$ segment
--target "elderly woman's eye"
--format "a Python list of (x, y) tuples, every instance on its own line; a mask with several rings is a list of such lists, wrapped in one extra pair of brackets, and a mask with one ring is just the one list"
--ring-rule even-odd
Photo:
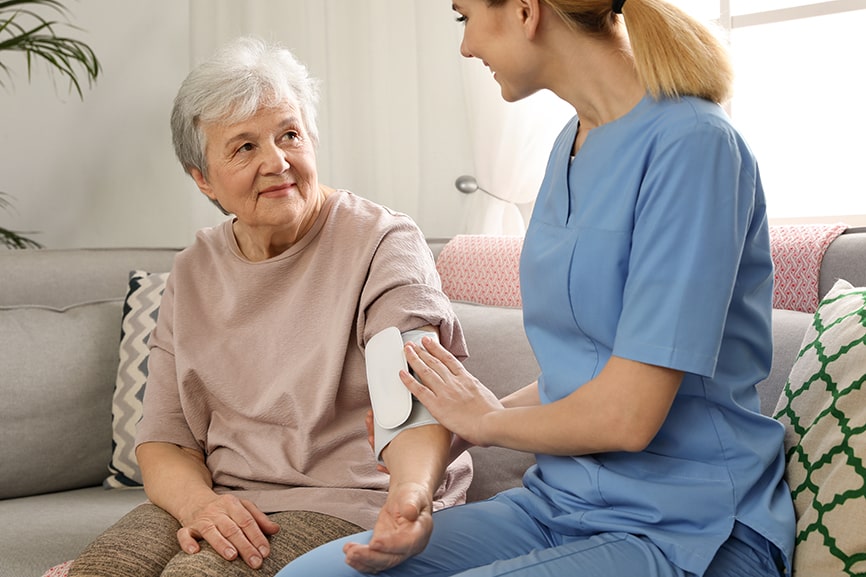
[(300, 134), (296, 131), (288, 131), (288, 132), (284, 134), (284, 139), (289, 140), (296, 140), (300, 139)]
[(250, 143), (245, 143), (238, 148), (237, 152), (247, 152), (252, 150), (254, 146)]

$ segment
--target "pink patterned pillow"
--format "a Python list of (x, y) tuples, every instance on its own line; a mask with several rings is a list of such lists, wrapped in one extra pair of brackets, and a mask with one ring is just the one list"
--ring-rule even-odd
[(773, 308), (782, 309), (813, 313), (817, 310), (819, 299), (820, 266), (825, 252), (834, 239), (847, 229), (847, 225), (839, 223), (831, 225), (776, 225), (770, 227), (771, 251), (775, 269), (774, 274), (774, 289)]
[(57, 565), (49, 569), (42, 577), (66, 577), (72, 565), (73, 561), (67, 561), (67, 562)]
[[(519, 281), (519, 262), (523, 236), (475, 235), (456, 235), (442, 249), (437, 260), (437, 266), (442, 282), (443, 291), (453, 300), (487, 305), (520, 308), (521, 304)], [(770, 227), (771, 251), (775, 269), (773, 308), (814, 313), (819, 301), (819, 272), (824, 253), (835, 238), (847, 230), (847, 225), (841, 223), (830, 225), (775, 225)]]
[(437, 268), (442, 280), (442, 289), (451, 300), (475, 303), (485, 305), (520, 308), (521, 302), (519, 280), (519, 262), (523, 239), (521, 236), (485, 235), (457, 235), (443, 247), (437, 259)]

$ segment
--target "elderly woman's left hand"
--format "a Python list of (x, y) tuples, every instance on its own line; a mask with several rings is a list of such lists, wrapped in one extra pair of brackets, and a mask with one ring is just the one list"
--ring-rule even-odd
[(403, 383), (443, 426), (472, 444), (482, 446), (491, 444), (484, 434), (484, 418), (490, 414), (503, 410), (503, 405), (490, 390), (465, 369), (460, 361), (433, 339), (424, 338), (421, 346), (411, 342), (405, 346), (405, 356), (417, 379), (412, 377), (408, 372), (402, 371), (400, 376)]
[(361, 572), (374, 574), (391, 568), (422, 551), (427, 545), (433, 528), (432, 513), (432, 502), (424, 487), (415, 483), (406, 483), (389, 489), (388, 498), (379, 515), (373, 530), (372, 538), (367, 544), (351, 542), (344, 545), (343, 550), (348, 565)]

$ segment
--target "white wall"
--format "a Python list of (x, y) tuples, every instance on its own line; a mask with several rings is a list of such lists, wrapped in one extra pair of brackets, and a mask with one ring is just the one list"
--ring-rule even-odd
[[(320, 179), (331, 186), (343, 187), (412, 215), (429, 237), (449, 236), (465, 231), (465, 206), (473, 200), (454, 190), (453, 182), (457, 175), (473, 172), (465, 128), (459, 67), (443, 67), (419, 46), (428, 43), (431, 51), (457, 56), (458, 31), (446, 0), (400, 0), (407, 13), (394, 14), (381, 10), (382, 0), (362, 0), (382, 29), (393, 29), (400, 17), (411, 32), (389, 39), (393, 45), (376, 47), (395, 57), (349, 76), (351, 51), (365, 45), (363, 33), (343, 44), (313, 29), (319, 17), (333, 20), (350, 7), (357, 8), (359, 0), (272, 0), (270, 12), (255, 2), (204, 0), (82, 0), (68, 3), (72, 22), (82, 30), (68, 32), (91, 45), (105, 68), (94, 86), (85, 90), (84, 101), (66, 92), (66, 83), (39, 66), (28, 84), (24, 59), (0, 53), (14, 76), (0, 91), (0, 190), (15, 197), (15, 212), (0, 211), (0, 227), (37, 233), (29, 235), (49, 248), (136, 246), (186, 246), (199, 228), (215, 224), (224, 218), (199, 192), (177, 164), (171, 146), (168, 120), (174, 94), (191, 66), (227, 38), (250, 31), (283, 40), (295, 37), (302, 30), (315, 47), (337, 46), (339, 50), (325, 53), (292, 47), (324, 83), (321, 115)], [(385, 127), (379, 118), (389, 118), (393, 104), (371, 95), (370, 84), (389, 80), (394, 100), (410, 99), (414, 117), (410, 132), (403, 131), (406, 118), (395, 118)], [(249, 5), (247, 20), (231, 19), (241, 3)], [(395, 150), (412, 152), (408, 161), (395, 158)], [(356, 32), (350, 20), (339, 37)], [(367, 154), (373, 161), (358, 163), (356, 154)], [(401, 82), (409, 72), (414, 77), (412, 85)], [(417, 47), (403, 43), (411, 34)], [(398, 72), (389, 77), (388, 65)], [(371, 41), (382, 42), (375, 32)], [(334, 99), (336, 90), (345, 98)]]
[(173, 95), (187, 71), (189, 12), (186, 1), (154, 0), (143, 2), (108, 0), (84, 0), (70, 4), (73, 22), (83, 30), (62, 32), (88, 42), (102, 62), (104, 71), (92, 89), (85, 89), (84, 101), (66, 91), (66, 83), (39, 64), (28, 84), (24, 58), (3, 56), (14, 77), (0, 94), (0, 189), (16, 198), (14, 213), (0, 212), (0, 225), (19, 231), (37, 231), (32, 237), (50, 248), (125, 246), (179, 246), (188, 244), (195, 229), (212, 223), (218, 213), (201, 196), (173, 158), (168, 120)]

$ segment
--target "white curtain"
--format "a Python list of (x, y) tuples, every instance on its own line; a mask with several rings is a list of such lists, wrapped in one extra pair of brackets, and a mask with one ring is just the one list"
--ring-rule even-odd
[(499, 86), (488, 69), (477, 59), (464, 60), (463, 72), (465, 94), (475, 166), (475, 175), (480, 187), (511, 202), (505, 202), (480, 193), (470, 214), (469, 228), (483, 234), (522, 234), (541, 182), (553, 142), (568, 119), (574, 115), (574, 109), (549, 91), (542, 91), (515, 103), (508, 103), (501, 98)]
[[(321, 181), (348, 189), (413, 216), (428, 236), (451, 236), (458, 233), (523, 234), (525, 218), (537, 191), (553, 138), (564, 122), (556, 98), (544, 93), (518, 104), (505, 104), (489, 72), (476, 60), (463, 59), (458, 52), (462, 33), (447, 0), (190, 0), (190, 60), (195, 65), (232, 37), (250, 33), (286, 44), (323, 82), (323, 99), (319, 107), (320, 144), (318, 162)], [(455, 190), (454, 181), (460, 174), (473, 174), (482, 188), (520, 204), (503, 203), (480, 192), (467, 196)]]

